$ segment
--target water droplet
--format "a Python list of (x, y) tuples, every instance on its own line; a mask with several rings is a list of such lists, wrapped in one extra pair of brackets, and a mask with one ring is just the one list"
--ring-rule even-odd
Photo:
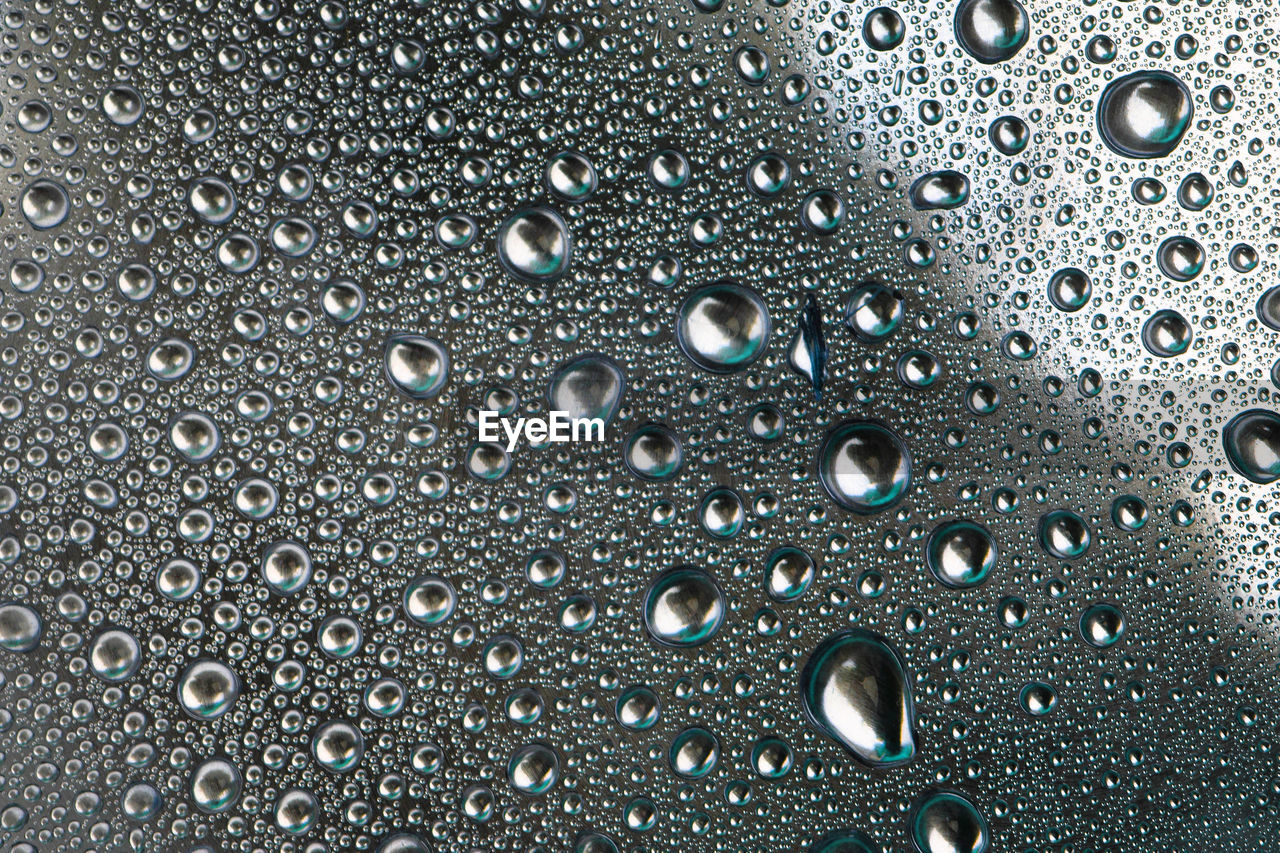
[(346, 721), (331, 721), (321, 725), (312, 737), (311, 751), (317, 762), (327, 770), (336, 773), (343, 773), (355, 769), (360, 762), (365, 750), (364, 737), (356, 727)]
[(653, 582), (644, 600), (644, 621), (650, 637), (665, 645), (685, 647), (696, 646), (706, 642), (718, 632), (725, 618), (727, 605), (723, 592), (713, 578), (701, 570), (685, 567), (679, 567), (666, 571)]
[(913, 206), (919, 210), (950, 210), (964, 205), (969, 201), (970, 185), (967, 176), (954, 170), (945, 170), (929, 173), (919, 178), (911, 185), (910, 196)]
[(551, 409), (567, 412), (570, 418), (601, 418), (607, 424), (612, 421), (620, 405), (625, 387), (625, 377), (620, 367), (612, 360), (601, 355), (587, 354), (571, 360), (557, 370), (550, 384), (548, 395)]
[(883, 51), (890, 50), (902, 43), (906, 34), (906, 26), (901, 16), (893, 9), (881, 6), (870, 10), (865, 16), (862, 31), (862, 36), (866, 44), (874, 50)]
[(856, 830), (841, 830), (825, 836), (816, 843), (812, 849), (814, 853), (880, 853), (880, 848), (863, 833)]
[(821, 482), (830, 497), (846, 509), (863, 514), (878, 512), (893, 506), (905, 495), (911, 485), (911, 457), (905, 445), (897, 435), (886, 427), (872, 421), (846, 421), (829, 432), (819, 453), (818, 471)]
[(212, 224), (221, 224), (230, 220), (234, 214), (237, 206), (236, 195), (229, 185), (223, 181), (212, 177), (203, 177), (192, 183), (188, 198), (191, 208), (201, 219)]
[(69, 215), (71, 206), (67, 193), (60, 185), (52, 181), (41, 179), (30, 184), (22, 194), (20, 204), (23, 215), (32, 226), (40, 231), (54, 228), (63, 223)]
[(1048, 283), (1048, 295), (1051, 303), (1060, 311), (1073, 312), (1080, 310), (1087, 304), (1092, 294), (1092, 281), (1087, 274), (1077, 268), (1067, 267), (1059, 270), (1053, 274)]
[(850, 299), (845, 311), (844, 324), (862, 340), (871, 343), (880, 342), (893, 333), (901, 322), (904, 313), (903, 298), (902, 294), (878, 282), (870, 281), (859, 284)]
[(910, 821), (912, 840), (920, 853), (986, 853), (989, 846), (989, 831), (986, 821), (973, 804), (959, 794), (948, 792), (937, 792), (927, 795), (913, 805)]
[(268, 587), (278, 595), (286, 596), (295, 594), (303, 589), (310, 580), (312, 572), (312, 560), (310, 554), (304, 546), (295, 542), (281, 541), (268, 547), (261, 562), (261, 574)]
[(1156, 312), (1143, 325), (1141, 336), (1144, 347), (1153, 355), (1163, 358), (1175, 357), (1184, 353), (1189, 349), (1193, 336), (1191, 326), (1183, 316), (1175, 311), (1166, 309)]
[(692, 779), (704, 777), (716, 768), (720, 757), (720, 745), (718, 739), (708, 730), (693, 726), (681, 732), (673, 739), (669, 752), (669, 762), (674, 772), (683, 778)]
[(1135, 72), (1115, 79), (1106, 86), (1099, 100), (1097, 118), (1099, 130), (1106, 145), (1118, 154), (1133, 158), (1154, 158), (1167, 156), (1174, 150), (1191, 124), (1193, 109), (1190, 92), (1182, 81), (1167, 72), (1147, 70)]
[(1049, 684), (1041, 682), (1031, 682), (1024, 686), (1019, 694), (1019, 701), (1023, 709), (1027, 714), (1037, 717), (1044, 716), (1056, 709), (1058, 702), (1056, 691)]
[(558, 214), (547, 208), (538, 207), (524, 210), (510, 217), (499, 227), (497, 248), (498, 258), (506, 270), (519, 279), (533, 283), (551, 282), (563, 275), (569, 267), (572, 253), (571, 241), (568, 227)]
[(667, 481), (678, 474), (683, 462), (683, 452), (681, 444), (676, 434), (662, 424), (647, 424), (633, 431), (627, 440), (625, 458), (628, 468), (637, 476), (645, 480), (658, 481)]
[(642, 686), (636, 686), (628, 689), (619, 696), (615, 706), (615, 714), (619, 723), (626, 728), (634, 730), (645, 730), (650, 728), (658, 721), (661, 711), (660, 702), (657, 695), (649, 688)]
[(789, 363), (792, 369), (809, 381), (816, 400), (821, 401), (826, 369), (827, 347), (822, 325), (822, 314), (815, 297), (810, 293), (806, 298), (805, 305), (797, 331), (793, 337), (789, 355)]
[(0, 647), (10, 652), (25, 653), (34, 650), (39, 643), (43, 630), (41, 618), (34, 610), (27, 606), (13, 602), (0, 605)]
[(954, 30), (957, 41), (968, 54), (983, 64), (992, 64), (1006, 61), (1018, 53), (1027, 42), (1029, 34), (1029, 20), (1025, 8), (1016, 0), (961, 0), (955, 11)]
[(515, 751), (509, 761), (507, 770), (509, 783), (517, 790), (531, 796), (539, 796), (550, 790), (559, 778), (559, 759), (555, 752), (549, 747), (539, 744), (529, 744)]
[(1126, 623), (1124, 616), (1118, 607), (1107, 603), (1093, 604), (1084, 610), (1079, 619), (1079, 629), (1082, 637), (1090, 645), (1100, 649), (1108, 648), (1120, 640), (1125, 631)]
[(439, 624), (452, 616), (457, 604), (457, 595), (453, 587), (447, 580), (437, 577), (421, 577), (411, 582), (406, 588), (403, 598), (403, 604), (406, 615), (417, 624), (430, 626)]
[(1083, 556), (1090, 546), (1092, 539), (1089, 527), (1081, 517), (1075, 513), (1062, 509), (1049, 512), (1040, 519), (1038, 527), (1038, 537), (1041, 545), (1047, 553), (1061, 560), (1072, 560)]
[(767, 346), (771, 327), (770, 317), (763, 301), (755, 292), (745, 287), (726, 281), (696, 289), (686, 298), (679, 312), (677, 326), (679, 345), (686, 356), (701, 368), (715, 372), (730, 372), (743, 369), (757, 359)]
[(939, 582), (949, 587), (960, 589), (977, 587), (985, 582), (998, 561), (998, 550), (995, 540), (987, 529), (981, 525), (967, 520), (957, 520), (940, 525), (933, 530), (926, 543), (926, 563), (930, 571)]
[(1157, 251), (1157, 262), (1162, 274), (1175, 281), (1182, 282), (1193, 280), (1203, 271), (1206, 261), (1204, 248), (1192, 238), (1179, 236), (1169, 238), (1163, 241)]
[(239, 798), (243, 784), (242, 777), (239, 770), (228, 761), (221, 759), (210, 759), (199, 766), (192, 775), (191, 783), (192, 799), (197, 808), (206, 813), (213, 814), (224, 812), (231, 808)]
[(141, 648), (135, 637), (125, 631), (117, 629), (110, 629), (99, 634), (92, 643), (90, 654), (90, 664), (94, 674), (105, 681), (112, 682), (122, 681), (133, 675), (141, 665), (142, 655)]
[(228, 666), (216, 660), (201, 660), (191, 665), (178, 680), (178, 700), (183, 709), (194, 718), (204, 720), (216, 719), (226, 713), (237, 700), (240, 692), (240, 680)]
[(802, 596), (813, 582), (818, 571), (814, 560), (807, 552), (792, 546), (784, 546), (773, 551), (766, 560), (765, 575), (765, 588), (771, 597), (779, 601), (792, 601)]
[(215, 423), (209, 417), (197, 412), (186, 412), (175, 418), (169, 426), (169, 440), (176, 451), (193, 464), (208, 460), (216, 453), (221, 443), (220, 433)]
[(1223, 431), (1223, 442), (1228, 462), (1237, 473), (1256, 483), (1267, 484), (1280, 479), (1280, 415), (1270, 411), (1259, 409), (1252, 409), (1243, 412), (1232, 418)]
[(575, 152), (563, 152), (553, 157), (547, 166), (546, 175), (547, 187), (553, 194), (566, 201), (577, 202), (587, 199), (596, 191), (598, 184), (597, 173), (592, 163), (584, 156)]
[(862, 629), (853, 629), (827, 637), (811, 654), (800, 676), (802, 704), (811, 721), (824, 733), (843, 744), (860, 760), (873, 767), (896, 766), (910, 761), (916, 750), (912, 688), (902, 659), (882, 636)]
[(440, 392), (447, 380), (450, 360), (447, 352), (441, 344), (429, 338), (411, 334), (396, 334), (388, 339), (384, 352), (384, 364), (387, 377), (395, 388), (405, 395), (417, 399), (426, 399)]

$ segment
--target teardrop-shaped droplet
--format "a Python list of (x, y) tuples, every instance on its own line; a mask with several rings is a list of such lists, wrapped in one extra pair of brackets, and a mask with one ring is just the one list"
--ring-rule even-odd
[(861, 761), (876, 768), (907, 763), (915, 755), (914, 706), (911, 684), (901, 657), (883, 636), (861, 629), (851, 629), (825, 639), (810, 656), (800, 676), (802, 705), (811, 720), (822, 731), (843, 744)]
[(821, 310), (814, 295), (809, 293), (800, 321), (799, 326), (793, 338), (789, 355), (789, 365), (796, 372), (808, 380), (813, 390), (816, 401), (821, 401), (827, 357), (827, 348), (823, 331)]

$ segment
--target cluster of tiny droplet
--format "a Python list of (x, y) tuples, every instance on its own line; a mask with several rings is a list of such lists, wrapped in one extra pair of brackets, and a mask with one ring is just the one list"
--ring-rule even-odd
[[(0, 757), (0, 843), (4, 850), (204, 853), (758, 851), (969, 853), (1273, 849), (1280, 817), (1276, 746), (1280, 285), (1274, 285), (1274, 33), (1278, 15), (1264, 5), (1050, 3), (988, 0), (877, 6), (840, 0), (257, 0), (253, 2), (0, 1), (0, 234)], [(606, 423), (603, 440), (517, 445), (479, 440), (480, 411), (543, 418), (553, 409)]]

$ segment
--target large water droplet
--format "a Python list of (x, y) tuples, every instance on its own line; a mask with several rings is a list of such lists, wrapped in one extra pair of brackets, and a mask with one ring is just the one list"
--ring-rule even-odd
[(261, 565), (261, 574), (268, 587), (276, 594), (285, 596), (297, 593), (309, 582), (312, 571), (312, 559), (309, 552), (303, 545), (288, 541), (282, 541), (269, 546), (264, 554)]
[(443, 346), (436, 341), (420, 335), (408, 334), (396, 334), (388, 339), (384, 353), (384, 363), (387, 377), (397, 390), (415, 399), (429, 398), (439, 392), (446, 382), (449, 366), (449, 356)]
[(499, 228), (497, 247), (499, 260), (510, 273), (520, 279), (534, 283), (548, 282), (560, 277), (568, 268), (571, 258), (571, 240), (568, 227), (558, 214), (547, 208), (538, 207), (519, 212), (507, 219)]
[(647, 630), (654, 639), (663, 644), (683, 647), (700, 645), (716, 634), (725, 618), (727, 605), (723, 591), (710, 575), (700, 570), (687, 567), (679, 567), (666, 571), (653, 582), (644, 600), (644, 619)]
[(1206, 261), (1204, 248), (1194, 239), (1182, 235), (1165, 239), (1157, 250), (1156, 257), (1159, 268), (1165, 276), (1175, 281), (1182, 282), (1193, 280), (1203, 271)]
[(874, 50), (883, 51), (892, 49), (902, 43), (906, 33), (906, 26), (901, 16), (894, 9), (882, 6), (871, 9), (865, 16), (862, 29), (862, 36), (865, 43)]
[(1040, 520), (1038, 528), (1039, 541), (1044, 550), (1053, 556), (1063, 560), (1071, 560), (1082, 556), (1091, 545), (1091, 532), (1084, 519), (1075, 513), (1067, 510), (1054, 510), (1043, 516)]
[(70, 211), (70, 200), (65, 190), (58, 184), (52, 181), (42, 179), (34, 182), (23, 192), (20, 203), (23, 215), (32, 226), (40, 231), (53, 228), (65, 221)]
[(725, 281), (697, 289), (687, 297), (680, 309), (677, 324), (677, 335), (681, 350), (698, 366), (713, 372), (730, 372), (743, 369), (761, 355), (767, 345), (771, 328), (770, 316), (763, 301), (753, 290), (731, 282)]
[(647, 424), (638, 428), (628, 437), (624, 459), (629, 469), (639, 477), (646, 480), (659, 481), (671, 479), (679, 472), (683, 459), (683, 449), (678, 437), (666, 426), (659, 424)]
[(880, 853), (880, 848), (865, 834), (856, 830), (841, 830), (825, 836), (816, 843), (812, 849), (813, 853)]
[(1104, 141), (1114, 152), (1133, 158), (1151, 158), (1167, 156), (1173, 151), (1191, 124), (1193, 109), (1190, 92), (1181, 80), (1164, 71), (1140, 71), (1116, 79), (1107, 85), (1099, 101), (1097, 115), (1098, 127)]
[(913, 806), (910, 821), (912, 840), (920, 853), (985, 853), (989, 846), (989, 832), (986, 821), (973, 804), (958, 794), (947, 792), (937, 792), (927, 795)]
[(899, 437), (885, 426), (869, 421), (846, 421), (833, 429), (826, 438), (819, 453), (818, 469), (820, 481), (831, 498), (844, 508), (861, 513), (878, 512), (894, 505), (903, 497), (911, 484), (911, 457), (905, 445)]
[(16, 603), (0, 604), (0, 648), (13, 652), (23, 653), (31, 651), (38, 645), (42, 632), (42, 622), (37, 612), (25, 605)]
[(881, 635), (860, 629), (851, 629), (825, 639), (811, 654), (800, 676), (802, 704), (810, 719), (825, 733), (843, 744), (859, 759), (870, 766), (883, 767), (906, 763), (915, 755), (914, 706), (911, 684), (900, 656)]
[(112, 123), (122, 126), (127, 126), (136, 123), (143, 113), (144, 107), (144, 102), (142, 97), (136, 89), (127, 85), (117, 85), (107, 90), (104, 94), (102, 100), (102, 108), (105, 115)]
[(634, 730), (644, 730), (650, 728), (658, 721), (661, 711), (660, 701), (656, 693), (647, 687), (641, 685), (629, 688), (620, 695), (615, 705), (615, 714), (619, 723), (626, 728)]
[(529, 744), (515, 751), (509, 761), (507, 770), (509, 783), (518, 791), (532, 796), (543, 795), (554, 785), (559, 776), (559, 760), (557, 754), (549, 747), (539, 744)]
[(1141, 334), (1143, 345), (1151, 354), (1163, 358), (1173, 357), (1185, 353), (1191, 345), (1193, 334), (1191, 326), (1185, 318), (1178, 312), (1166, 309), (1155, 313), (1144, 323)]
[(201, 764), (192, 775), (191, 788), (193, 801), (197, 808), (206, 813), (213, 814), (225, 811), (233, 805), (238, 799), (242, 789), (242, 777), (238, 769), (228, 761), (221, 759), (211, 759)]
[(555, 195), (567, 201), (575, 202), (584, 200), (595, 192), (598, 182), (597, 173), (592, 163), (584, 156), (575, 152), (564, 152), (552, 158), (547, 167), (545, 178), (548, 189)]
[(433, 853), (433, 849), (419, 836), (407, 833), (396, 833), (384, 840), (377, 848), (376, 853)]
[(1126, 628), (1126, 621), (1121, 610), (1114, 605), (1106, 603), (1093, 604), (1084, 610), (1079, 619), (1079, 627), (1081, 635), (1087, 643), (1097, 648), (1108, 648), (1120, 640)]
[(1267, 484), (1280, 479), (1280, 414), (1260, 409), (1253, 409), (1238, 414), (1228, 423), (1223, 432), (1223, 442), (1228, 461), (1233, 470), (1255, 483)]
[(620, 405), (625, 385), (625, 377), (622, 370), (613, 360), (601, 355), (587, 354), (572, 360), (558, 369), (550, 384), (548, 395), (551, 409), (567, 412), (570, 418), (599, 418), (608, 423), (612, 420)]
[(844, 324), (862, 340), (871, 343), (882, 341), (896, 330), (904, 314), (903, 297), (901, 293), (875, 281), (867, 281), (858, 285), (845, 309)]
[(981, 63), (990, 64), (1006, 61), (1016, 55), (1026, 43), (1029, 33), (1029, 20), (1025, 8), (1016, 0), (962, 0), (955, 10), (954, 30), (957, 41), (964, 50)]
[(1058, 270), (1053, 274), (1048, 283), (1048, 295), (1051, 302), (1058, 310), (1066, 312), (1076, 312), (1087, 304), (1092, 294), (1092, 282), (1087, 274), (1077, 268), (1069, 267)]
[(236, 195), (229, 185), (221, 180), (211, 177), (205, 177), (193, 182), (189, 195), (189, 203), (193, 211), (204, 221), (214, 224), (226, 223), (234, 215), (237, 204)]
[(99, 634), (94, 640), (90, 650), (90, 665), (94, 673), (101, 679), (111, 682), (121, 681), (133, 675), (141, 664), (141, 648), (136, 638), (127, 632), (119, 629), (110, 629)]
[(910, 196), (913, 206), (920, 210), (952, 209), (965, 205), (969, 199), (970, 183), (966, 175), (954, 170), (944, 170), (929, 173), (919, 178), (911, 185)]
[(438, 577), (429, 576), (418, 578), (408, 584), (403, 595), (403, 604), (406, 615), (417, 624), (429, 626), (438, 624), (448, 619), (453, 613), (457, 604), (457, 593), (448, 581)]
[(997, 562), (998, 550), (993, 537), (985, 527), (971, 521), (957, 520), (940, 525), (930, 534), (926, 546), (926, 562), (930, 571), (938, 581), (951, 588), (972, 588), (984, 583)]
[(345, 721), (331, 721), (319, 726), (312, 739), (311, 750), (317, 762), (327, 770), (336, 773), (342, 773), (354, 769), (359, 763), (365, 751), (364, 736), (354, 725)]
[(169, 426), (169, 436), (170, 442), (176, 451), (189, 461), (195, 463), (206, 461), (217, 451), (221, 441), (220, 433), (215, 423), (209, 417), (197, 412), (188, 412), (178, 415)]
[(814, 559), (806, 552), (798, 548), (790, 546), (784, 546), (772, 552), (766, 560), (765, 577), (765, 587), (770, 596), (779, 601), (792, 601), (803, 595), (816, 577), (817, 569)]
[(215, 719), (226, 713), (236, 701), (240, 692), (240, 680), (228, 666), (217, 660), (200, 660), (189, 667), (178, 680), (178, 700), (183, 709), (194, 718), (204, 720)]
[(716, 737), (706, 729), (696, 727), (683, 730), (674, 738), (669, 751), (669, 762), (675, 773), (681, 777), (693, 779), (705, 776), (713, 770), (717, 764), (720, 756), (720, 744)]

